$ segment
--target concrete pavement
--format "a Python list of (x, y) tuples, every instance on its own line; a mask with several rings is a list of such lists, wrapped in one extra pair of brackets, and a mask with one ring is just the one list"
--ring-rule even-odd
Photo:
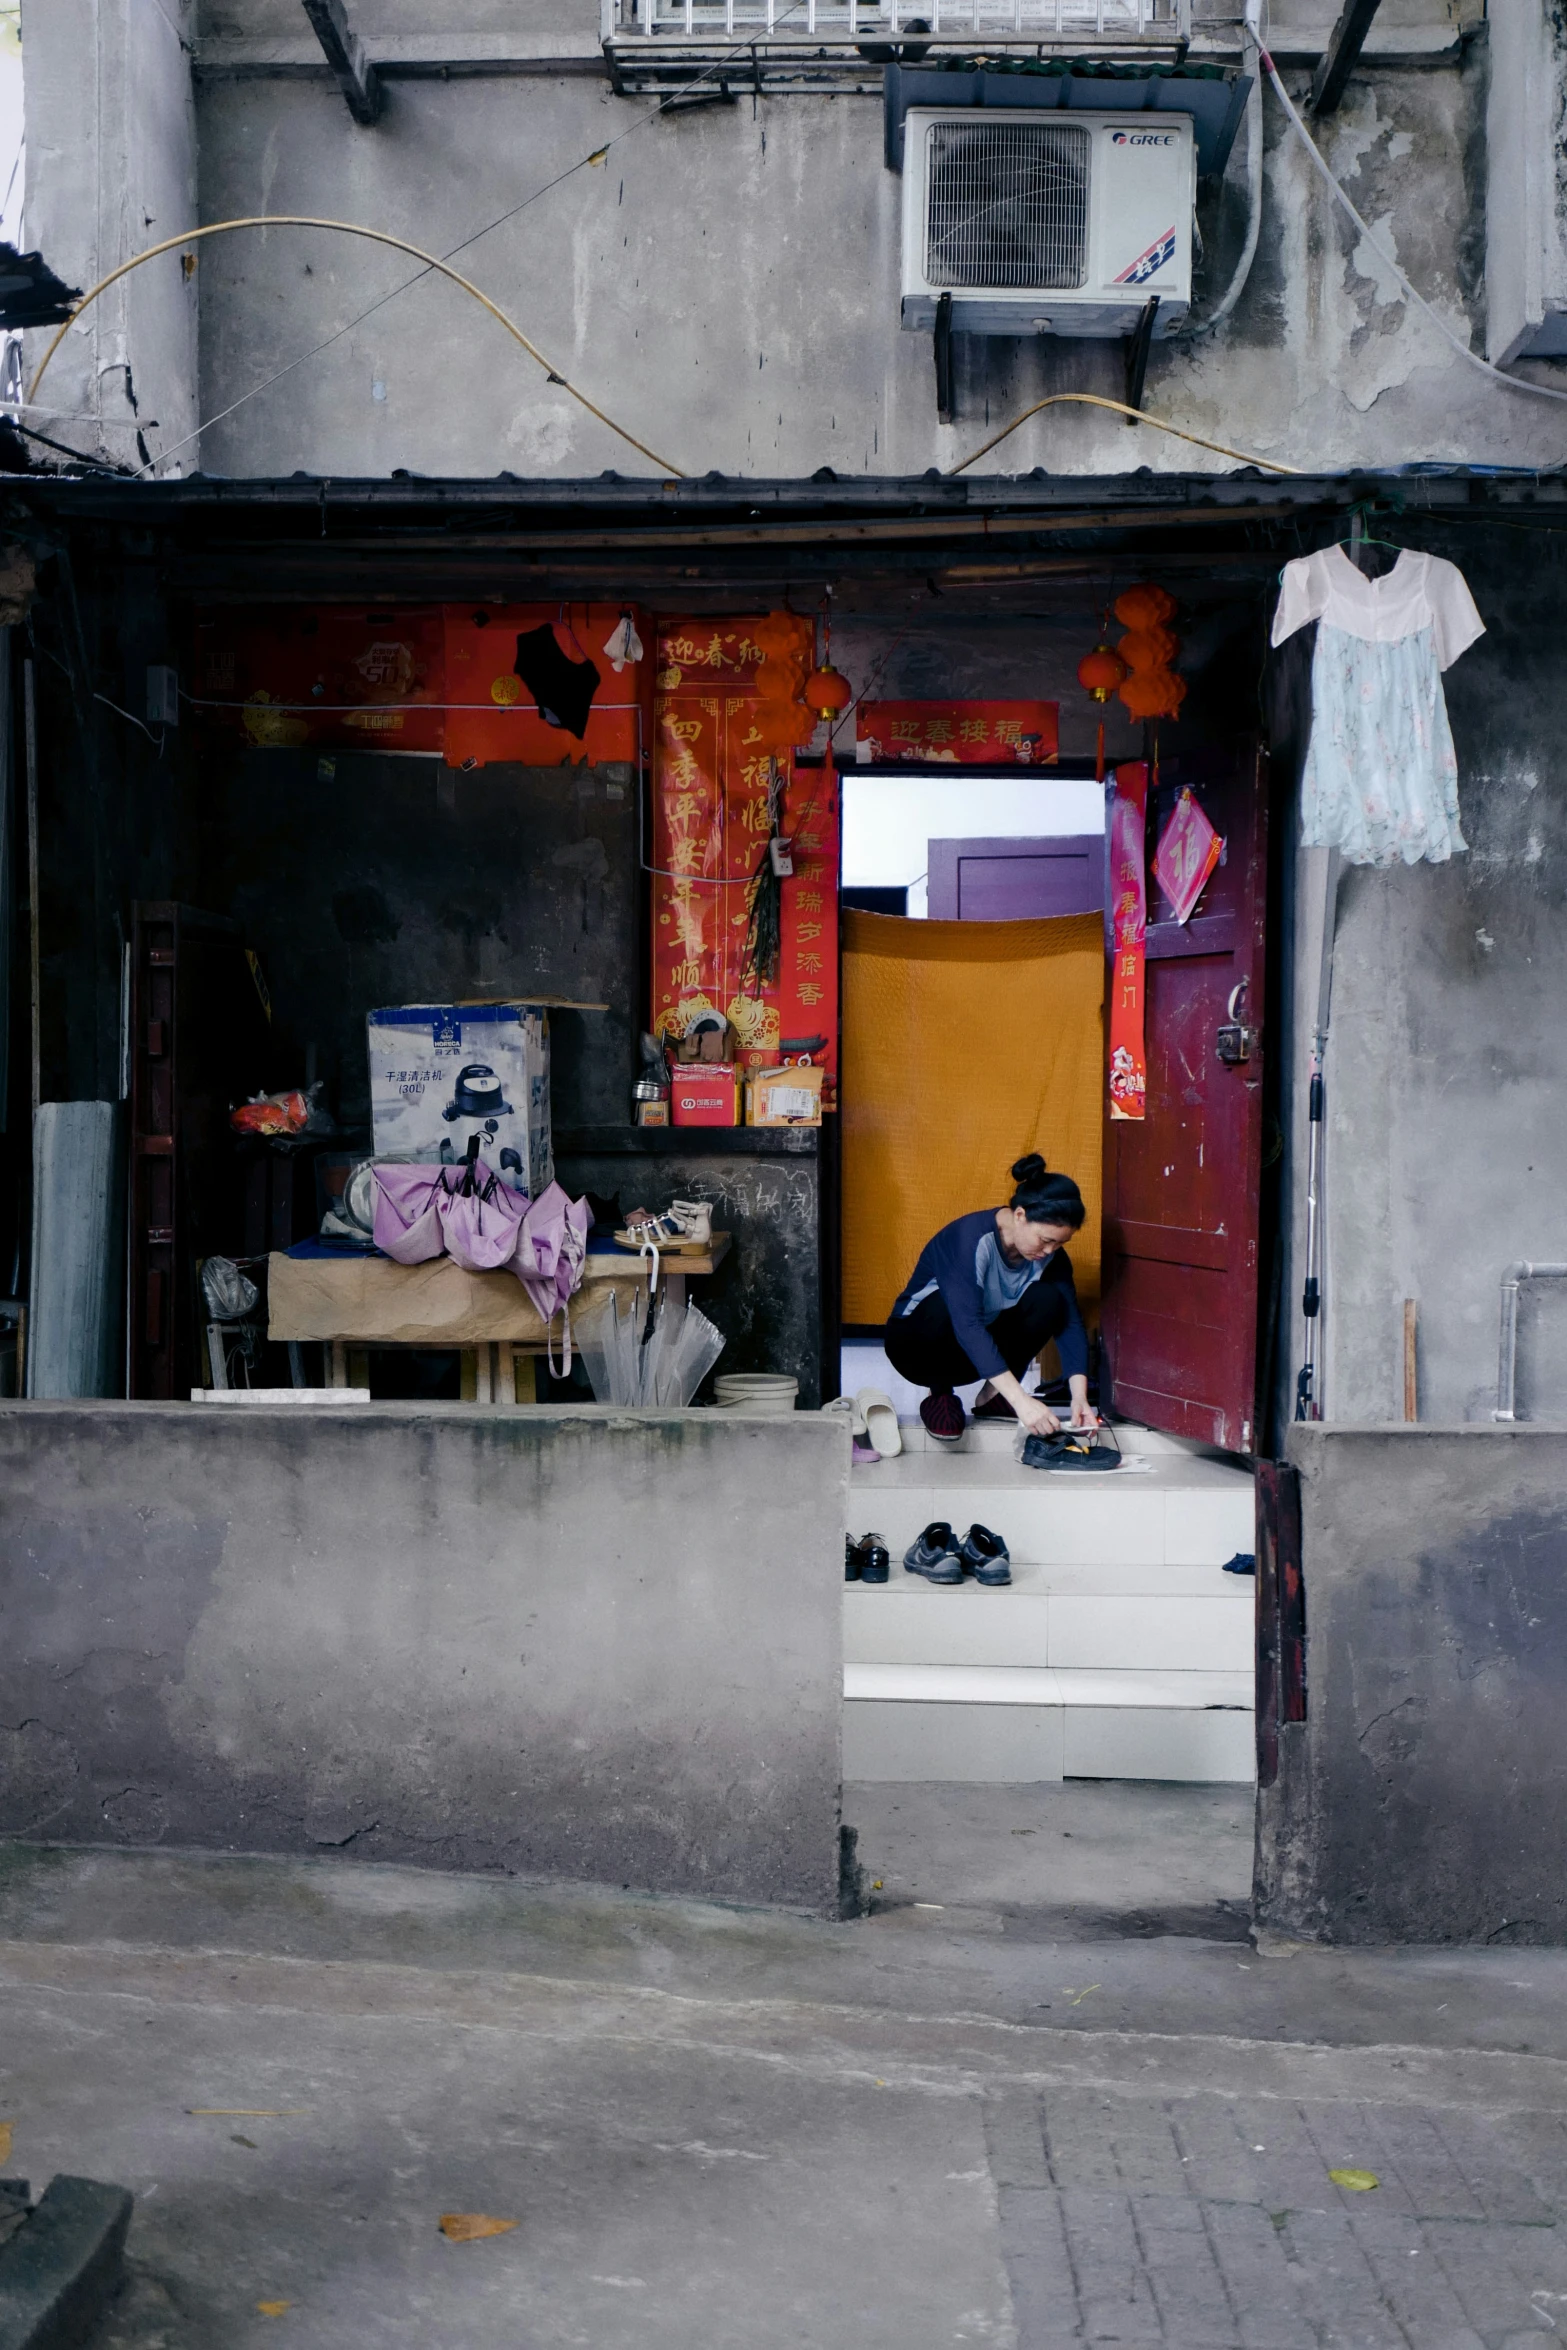
[[(195, 2350), (283, 2338), (326, 2349), (409, 2342), (445, 2350), (817, 2346), (1162, 2342), (1193, 2350), (1514, 2343), (1567, 2323), (1567, 1963), (1554, 1951), (1259, 1952), (1241, 1937), (1249, 1850), (1245, 1790), (861, 1788), (846, 1805), (880, 1888), (877, 1914), (840, 1928), (802, 1917), (328, 1862), (6, 1848), (0, 1867), (0, 2118), (13, 2124), (11, 2169), (41, 2181), (62, 2168), (123, 2181), (137, 2192), (129, 2288), (98, 2350)], [(453, 2210), (517, 2220), (507, 2234), (454, 2245), (436, 2223)], [(1346, 2167), (1379, 2180), (1360, 2193), (1329, 2177)]]

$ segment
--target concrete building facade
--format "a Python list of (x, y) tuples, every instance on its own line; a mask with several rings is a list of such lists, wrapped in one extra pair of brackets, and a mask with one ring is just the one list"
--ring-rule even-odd
[[(602, 547), (633, 547), (657, 609), (743, 610), (837, 590), (844, 664), (891, 694), (1000, 692), (1013, 676), (1062, 701), (1064, 748), (1090, 747), (1074, 675), (1112, 581), (1167, 573), (1184, 606), (1188, 741), (1262, 737), (1273, 764), (1268, 1180), (1276, 1229), (1264, 1299), (1270, 1450), (1280, 1451), (1301, 1353), (1308, 1079), (1332, 959), (1318, 1403), (1331, 1428), (1404, 1417), (1404, 1307), (1418, 1308), (1420, 1416), (1490, 1432), (1502, 1273), (1514, 1261), (1567, 1260), (1565, 1047), (1552, 1011), (1566, 973), (1567, 834), (1559, 804), (1567, 289), (1559, 126), (1567, 99), (1567, 39), (1542, 0), (1384, 0), (1337, 106), (1297, 125), (1335, 32), (1326, 0), (1199, 14), (1195, 0), (1034, 0), (917, 25), (840, 0), (803, 0), (765, 15), (588, 0), (321, 0), (30, 0), (24, 24), (31, 165), (27, 241), (85, 290), (167, 239), (69, 325), (21, 423), (80, 452), (64, 483), (18, 484), (7, 526), (46, 562), (56, 670), (39, 689), (61, 746), (44, 841), (44, 1098), (111, 1093), (118, 1038), (116, 901), (218, 874), (253, 889), (220, 826), (256, 796), (237, 762), (212, 799), (188, 762), (177, 789), (130, 734), (69, 735), (72, 704), (120, 697), (167, 651), (181, 598), (271, 592), (300, 597), (499, 595), (540, 534), (602, 523)], [(887, 162), (883, 63), (933, 44), (938, 58), (1109, 63), (1081, 107), (1141, 76), (1167, 111), (1171, 69), (1215, 75), (1234, 101), (1224, 168), (1198, 187), (1192, 311), (1133, 383), (1120, 340), (957, 334), (944, 420), (931, 334), (900, 325), (904, 181)], [(1447, 679), (1470, 853), (1448, 865), (1336, 873), (1300, 844), (1296, 787), (1310, 717), (1306, 645), (1265, 642), (1281, 563), (1344, 534), (1357, 507), (1374, 535), (1450, 557), (1468, 577), (1488, 632)], [(1525, 1417), (1567, 1413), (1567, 1321), (1555, 1290), (1525, 1304), (1517, 1386)], [(633, 984), (638, 847), (618, 792), (597, 829), (617, 860), (600, 963)], [(568, 1070), (584, 1183), (610, 1180), (594, 1144), (622, 1076), (601, 1064), (602, 1099)], [(828, 1256), (828, 1176), (809, 1169), (790, 1192), (789, 1249)], [(797, 1283), (769, 1303), (767, 1326), (802, 1346), (817, 1300)], [(593, 568), (579, 550), (526, 573), (539, 593), (567, 595)], [(1332, 1443), (1312, 1453), (1313, 1528), (1334, 1526)], [(428, 977), (461, 981), (459, 948), (437, 939)], [(647, 552), (664, 518), (690, 533), (688, 552)], [(613, 1036), (628, 1078), (635, 1010), (626, 994)], [(943, 531), (973, 573), (934, 575)], [(391, 797), (368, 753), (355, 790)], [(1110, 755), (1136, 755), (1137, 736), (1113, 721)], [(1268, 1832), (1290, 1838), (1287, 1777)], [(810, 1377), (832, 1384), (828, 1333)], [(588, 821), (549, 800), (550, 826)]]

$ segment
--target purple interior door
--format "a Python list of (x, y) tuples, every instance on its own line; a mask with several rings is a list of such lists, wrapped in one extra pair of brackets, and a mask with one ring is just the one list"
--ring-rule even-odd
[(1188, 785), (1226, 844), (1189, 923), (1181, 926), (1149, 870), (1145, 1018), (1147, 1070), (1146, 1119), (1110, 1122), (1106, 1130), (1103, 1331), (1114, 1412), (1171, 1433), (1242, 1452), (1255, 1449), (1266, 859), (1266, 810), (1261, 759), (1251, 749), (1166, 760), (1147, 812), (1149, 862), (1182, 785)]
[(1103, 834), (1042, 838), (980, 838), (930, 841), (928, 855), (928, 906), (931, 919), (1006, 920), (1099, 911), (1103, 903), (1105, 844)]

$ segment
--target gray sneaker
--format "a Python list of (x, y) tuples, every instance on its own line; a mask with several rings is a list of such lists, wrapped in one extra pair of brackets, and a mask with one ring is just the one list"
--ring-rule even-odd
[(960, 1586), (965, 1578), (963, 1564), (950, 1524), (943, 1521), (930, 1523), (904, 1554), (905, 1571), (921, 1575), (933, 1583), (945, 1586)]
[(976, 1522), (968, 1531), (959, 1548), (960, 1561), (965, 1573), (986, 1587), (1001, 1587), (1011, 1584), (1010, 1555), (1005, 1539)]

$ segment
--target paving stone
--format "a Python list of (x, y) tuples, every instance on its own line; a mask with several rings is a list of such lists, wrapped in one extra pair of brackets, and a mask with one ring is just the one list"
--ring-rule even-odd
[(1025, 2090), (987, 2095), (983, 2102), (983, 2122), (992, 2175), (998, 2188), (1047, 2188), (1050, 2184), (1038, 2098)]
[[(1480, 2113), (1453, 2108), (1187, 2096), (1162, 2099), (1071, 2090), (1045, 2094), (1038, 2125), (1045, 2184), (1012, 2191), (1004, 2210), (1003, 2247), (1014, 2289), (1019, 2350), (1052, 2350), (1071, 2342), (1161, 2345), (1161, 2350), (1512, 2350), (1567, 2334), (1567, 2133), (1553, 2115)], [(1015, 2145), (1015, 2172), (1032, 2160), (1030, 2136), (1014, 2103), (991, 2143)], [(1328, 2175), (1333, 2168), (1369, 2169), (1381, 2183), (1368, 2193), (1338, 2187)]]
[(1083, 2333), (1088, 2340), (1154, 2343), (1166, 2339), (1128, 2198), (1119, 2194), (1067, 2189), (1059, 2197), (1069, 2255), (1077, 2285)]

